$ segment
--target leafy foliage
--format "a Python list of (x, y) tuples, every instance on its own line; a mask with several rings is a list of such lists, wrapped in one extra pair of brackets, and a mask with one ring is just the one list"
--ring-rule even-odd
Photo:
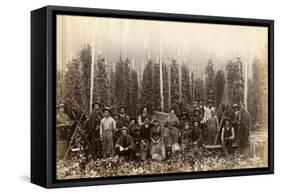
[(79, 161), (74, 162), (58, 160), (57, 163), (58, 168), (57, 174), (57, 178), (60, 179), (86, 178), (103, 177), (119, 176), (142, 175), (169, 173), (189, 172), (198, 171), (207, 171), (235, 169), (254, 168), (265, 167), (266, 165), (263, 161), (257, 158), (246, 158), (245, 156), (235, 153), (231, 155), (225, 156), (220, 152), (211, 152), (200, 147), (196, 147), (187, 148), (182, 152), (173, 156), (166, 160), (161, 162), (151, 161), (153, 160), (142, 161), (120, 162), (117, 158), (101, 159), (94, 161), (92, 161), (84, 165), (80, 165)]
[(224, 94), (225, 84), (225, 76), (223, 71), (222, 70), (218, 70), (216, 73), (215, 78), (215, 85), (214, 83), (215, 87), (215, 96), (216, 106), (217, 106), (222, 103), (223, 98)]

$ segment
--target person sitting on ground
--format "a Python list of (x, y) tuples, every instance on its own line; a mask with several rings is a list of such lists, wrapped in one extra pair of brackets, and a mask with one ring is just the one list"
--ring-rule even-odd
[(196, 145), (201, 146), (202, 144), (203, 138), (202, 134), (202, 130), (199, 125), (199, 121), (194, 121), (193, 123), (192, 138), (193, 144)]
[(150, 137), (151, 126), (149, 117), (145, 117), (144, 122), (145, 123), (141, 126), (140, 131), (140, 148), (141, 160), (145, 160), (147, 159), (147, 155), (149, 147)]
[(162, 128), (160, 125), (158, 120), (156, 119), (154, 119), (153, 124), (154, 122), (154, 126), (151, 128), (150, 135), (151, 144), (150, 149), (150, 155), (153, 161), (154, 160), (161, 161), (165, 159), (166, 158), (165, 147), (163, 141), (163, 133)]
[(130, 120), (129, 133), (129, 134), (133, 137), (136, 148), (139, 148), (140, 138), (140, 128), (137, 123), (135, 118), (131, 118)]
[(185, 121), (185, 126), (183, 131), (181, 135), (181, 143), (182, 149), (186, 148), (188, 147), (191, 142), (192, 144), (192, 128), (190, 126), (188, 120), (186, 123)]
[(227, 116), (224, 120), (224, 124), (225, 122), (223, 129), (222, 127), (221, 140), (222, 144), (224, 153), (227, 155), (232, 152), (232, 147), (233, 141), (235, 138), (235, 133), (234, 129), (230, 124), (230, 120)]
[(116, 151), (115, 152), (118, 156), (121, 161), (125, 160), (129, 160), (129, 161), (133, 159), (134, 149), (134, 142), (132, 136), (128, 134), (128, 129), (125, 127), (124, 126), (121, 130), (122, 134), (118, 139), (115, 146)]

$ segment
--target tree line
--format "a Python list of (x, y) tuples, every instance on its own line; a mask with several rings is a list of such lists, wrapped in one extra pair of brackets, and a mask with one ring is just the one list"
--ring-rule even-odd
[[(139, 114), (140, 107), (147, 106), (150, 110), (167, 112), (171, 107), (181, 109), (189, 104), (194, 100), (201, 100), (206, 102), (210, 99), (218, 106), (224, 102), (230, 104), (245, 102), (254, 122), (265, 122), (267, 111), (267, 91), (266, 66), (267, 60), (266, 56), (261, 59), (255, 59), (252, 65), (252, 76), (245, 81), (244, 65), (240, 59), (230, 60), (225, 65), (226, 69), (220, 69), (216, 70), (212, 60), (207, 61), (203, 75), (196, 77), (187, 64), (181, 62), (176, 59), (172, 59), (168, 62), (155, 61), (148, 59), (144, 66), (143, 71), (132, 66), (133, 61), (128, 58), (120, 56), (118, 60), (114, 65), (108, 64), (106, 60), (102, 55), (97, 55), (94, 60), (93, 102), (98, 102), (105, 106), (108, 106), (116, 109), (122, 106), (126, 107), (128, 113), (133, 116)], [(62, 102), (68, 99), (74, 100), (89, 114), (89, 105), (91, 81), (92, 47), (87, 43), (77, 55), (67, 62), (65, 71), (57, 71), (57, 101)], [(160, 85), (162, 81), (163, 87), (163, 99), (161, 99), (161, 94)], [(247, 93), (245, 98), (245, 82), (248, 81)], [(162, 70), (162, 80), (160, 77), (160, 70)], [(161, 107), (161, 100), (163, 100), (163, 107)]]

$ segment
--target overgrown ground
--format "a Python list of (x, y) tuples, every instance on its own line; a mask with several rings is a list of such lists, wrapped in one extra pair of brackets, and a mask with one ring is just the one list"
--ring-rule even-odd
[(251, 158), (245, 155), (235, 152), (227, 156), (223, 155), (220, 151), (211, 152), (203, 148), (193, 147), (176, 155), (172, 156), (168, 159), (162, 162), (150, 161), (152, 160), (142, 161), (120, 162), (115, 158), (105, 159), (101, 159), (94, 161), (90, 160), (84, 164), (79, 159), (65, 160), (61, 160), (57, 161), (57, 179), (65, 179), (86, 178), (118, 176), (140, 175), (183, 172), (202, 171), (224, 170), (229, 169), (235, 169), (254, 168), (267, 167), (267, 163), (258, 158)]

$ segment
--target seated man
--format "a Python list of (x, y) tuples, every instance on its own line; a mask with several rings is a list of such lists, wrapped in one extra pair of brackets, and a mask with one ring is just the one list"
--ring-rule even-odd
[(150, 119), (149, 117), (145, 117), (144, 122), (140, 129), (140, 150), (141, 160), (146, 160), (148, 155), (148, 151), (150, 143), (150, 132), (152, 127), (150, 123)]
[(194, 145), (198, 145), (201, 146), (203, 142), (203, 139), (202, 130), (199, 125), (199, 121), (194, 121), (194, 124), (192, 132), (192, 140)]
[(226, 155), (228, 155), (231, 151), (232, 153), (232, 147), (233, 141), (235, 137), (235, 133), (234, 129), (230, 124), (230, 120), (229, 118), (225, 118), (224, 121), (224, 127), (222, 129), (221, 139), (223, 147), (223, 150)]
[(190, 126), (188, 121), (186, 121), (185, 124), (183, 131), (181, 135), (181, 143), (182, 149), (186, 148), (188, 147), (191, 142), (192, 144), (192, 128)]
[(120, 160), (124, 160), (124, 159), (128, 160), (132, 160), (133, 159), (134, 149), (134, 144), (133, 139), (128, 133), (128, 129), (125, 127), (123, 127), (122, 130), (122, 134), (118, 139), (115, 146), (116, 150), (116, 154), (120, 157)]

